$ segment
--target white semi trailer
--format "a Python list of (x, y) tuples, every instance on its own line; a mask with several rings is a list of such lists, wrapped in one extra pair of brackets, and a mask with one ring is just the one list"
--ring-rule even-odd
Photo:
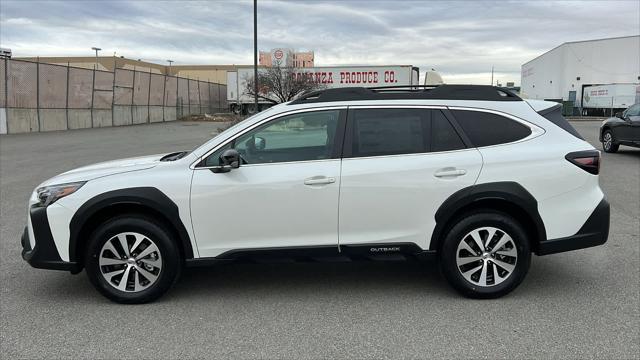
[[(350, 66), (328, 67), (298, 68), (294, 71), (294, 76), (309, 76), (316, 82), (328, 88), (355, 87), (368, 87), (414, 85), (419, 85), (419, 68), (409, 65), (386, 65), (384, 66)], [(273, 105), (265, 100), (259, 99), (259, 108), (255, 109), (254, 97), (246, 93), (247, 81), (253, 78), (254, 74), (253, 68), (245, 68), (227, 72), (227, 98), (231, 111), (238, 113), (253, 113)]]
[(609, 84), (607, 85), (598, 85), (584, 86), (583, 91), (582, 106), (584, 115), (590, 115), (611, 116), (617, 111), (623, 110), (635, 103), (640, 102), (640, 84)]

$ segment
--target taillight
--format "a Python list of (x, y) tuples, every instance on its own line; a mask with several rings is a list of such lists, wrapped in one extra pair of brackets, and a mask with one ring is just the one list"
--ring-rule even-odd
[(573, 152), (566, 155), (565, 158), (570, 162), (584, 170), (592, 174), (596, 175), (599, 173), (600, 161), (600, 152), (596, 150), (589, 150), (585, 151)]

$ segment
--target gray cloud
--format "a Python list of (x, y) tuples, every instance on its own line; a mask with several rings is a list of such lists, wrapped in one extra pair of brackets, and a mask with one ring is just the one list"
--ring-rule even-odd
[[(420, 67), (423, 72), (433, 67), (440, 71), (448, 82), (488, 82), (491, 67), (495, 66), (498, 79), (519, 82), (519, 65), (564, 42), (597, 38), (640, 34), (640, 3), (636, 1), (530, 1), (321, 1), (259, 1), (259, 47), (264, 50), (277, 47), (315, 50), (317, 65), (360, 64), (412, 64)], [(104, 53), (161, 62), (170, 58), (181, 64), (252, 64), (252, 1), (128, 1), (23, 1), (1, 0), (0, 5), (0, 45), (13, 49), (15, 56), (37, 56), (91, 55), (90, 46), (100, 46)]]

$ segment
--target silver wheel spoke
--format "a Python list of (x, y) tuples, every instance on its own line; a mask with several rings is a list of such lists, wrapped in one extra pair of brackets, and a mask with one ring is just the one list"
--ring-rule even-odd
[(136, 291), (136, 292), (144, 289), (145, 287), (142, 286), (139, 279), (140, 275), (139, 271), (136, 271), (134, 274), (134, 291)]
[[(125, 292), (140, 292), (152, 286), (156, 282), (162, 271), (162, 255), (158, 247), (153, 240), (146, 236), (135, 232), (124, 232), (114, 236), (104, 243), (100, 252), (98, 262), (101, 273), (103, 277), (110, 285), (119, 290)], [(131, 247), (128, 246), (127, 237), (135, 236), (135, 241)], [(131, 255), (139, 250), (140, 252), (135, 258)], [(141, 252), (139, 248), (146, 246)], [(128, 288), (130, 281), (133, 286)], [(120, 275), (120, 282), (116, 281)], [(119, 242), (119, 246), (114, 244)], [(119, 251), (115, 249), (123, 248)]]
[(482, 266), (480, 277), (478, 281), (481, 286), (486, 286), (487, 282), (487, 269), (489, 266), (490, 265), (486, 262), (484, 262), (483, 267)]
[(466, 242), (467, 241), (463, 241), (465, 240), (461, 241), (460, 245), (462, 248), (463, 249), (467, 250), (468, 252), (474, 255), (479, 255), (477, 251), (473, 250)]
[(517, 252), (515, 248), (512, 248), (508, 250), (499, 250), (495, 252), (496, 254), (509, 256), (513, 257), (517, 257)]
[(119, 258), (122, 258), (122, 256), (116, 249), (111, 242), (112, 241), (107, 241), (103, 247), (102, 251), (101, 252), (101, 256), (103, 256), (105, 250), (109, 250), (110, 251), (116, 256)]
[(500, 249), (506, 244), (511, 241), (512, 241), (511, 237), (505, 233), (504, 232), (502, 236), (496, 245), (492, 250), (491, 253), (495, 253), (496, 252)]
[(136, 256), (136, 260), (141, 259), (150, 254), (153, 252), (159, 251), (156, 245), (152, 243), (147, 247), (141, 253)]
[(139, 234), (135, 234), (135, 236), (136, 240), (134, 244), (131, 248), (131, 253), (134, 253), (137, 248), (142, 242), (145, 238), (144, 236)]
[(481, 252), (485, 252), (485, 248), (481, 238), (478, 230), (475, 230), (470, 233), (471, 236), (479, 248)]
[(132, 267), (131, 266), (127, 266), (121, 279), (119, 285), (118, 283), (117, 289), (122, 290), (120, 291), (125, 291), (127, 286), (129, 275)]
[(511, 264), (501, 261), (502, 260), (493, 259), (493, 260), (496, 264), (510, 273), (515, 269), (515, 266)]
[(121, 265), (126, 264), (126, 260), (112, 258), (100, 257), (99, 261), (99, 265), (101, 266), (114, 265)]
[(123, 273), (126, 270), (122, 269), (120, 270), (118, 270), (106, 273), (103, 273), (103, 275), (107, 281), (111, 283), (112, 279), (116, 276)]
[(129, 247), (128, 246), (126, 238), (126, 234), (119, 234), (117, 237), (123, 249), (124, 253), (124, 254), (126, 257), (130, 257)]
[(138, 272), (151, 282), (154, 282), (157, 278), (157, 276), (148, 271), (141, 267), (137, 267)]
[(489, 228), (488, 231), (488, 235), (485, 244), (485, 249), (488, 248), (489, 248), (490, 243), (493, 238), (495, 234), (498, 229), (494, 228)]
[(478, 256), (473, 256), (471, 257), (458, 257), (457, 260), (457, 264), (458, 266), (462, 266), (473, 262), (476, 262), (482, 258)]

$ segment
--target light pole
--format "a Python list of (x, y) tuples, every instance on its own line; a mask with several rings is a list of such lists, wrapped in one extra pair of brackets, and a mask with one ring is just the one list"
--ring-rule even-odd
[(258, 71), (257, 67), (258, 63), (257, 37), (257, 0), (254, 0), (253, 8), (254, 12), (254, 93), (255, 111), (258, 112)]
[(98, 52), (103, 49), (97, 47), (93, 47), (90, 49), (94, 50), (96, 55), (95, 56), (95, 69), (97, 69), (98, 65)]
[(169, 75), (171, 75), (171, 64), (175, 61), (171, 60), (167, 60), (167, 61), (169, 64)]

